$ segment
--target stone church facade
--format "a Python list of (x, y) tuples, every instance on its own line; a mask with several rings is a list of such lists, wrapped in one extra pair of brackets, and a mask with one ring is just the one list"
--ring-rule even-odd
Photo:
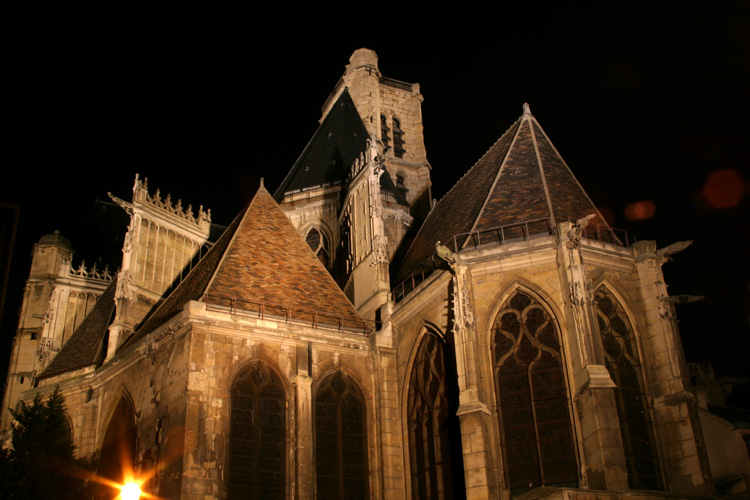
[[(654, 242), (628, 243), (626, 236), (609, 227), (528, 108), (437, 204), (431, 201), (430, 171), (423, 140), (420, 86), (381, 76), (374, 51), (359, 49), (324, 106), (320, 127), (274, 194), (261, 187), (243, 211), (221, 233), (212, 225), (210, 210), (183, 208), (136, 176), (132, 201), (113, 198), (130, 216), (120, 271), (71, 268), (72, 246), (59, 234), (44, 236), (36, 246), (8, 376), (4, 409), (59, 387), (65, 397), (72, 436), (80, 455), (99, 457), (98, 476), (120, 482), (134, 475), (155, 496), (172, 499), (281, 498), (683, 498), (710, 495), (712, 485), (698, 415), (661, 266), (684, 244), (657, 249)], [(12, 426), (10, 413), (3, 411), (2, 431)], [(104, 487), (96, 494), (104, 499), (113, 492)]]

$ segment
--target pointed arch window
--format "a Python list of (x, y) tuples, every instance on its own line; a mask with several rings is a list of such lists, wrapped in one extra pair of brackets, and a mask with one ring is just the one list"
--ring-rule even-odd
[(565, 381), (559, 336), (554, 320), (541, 304), (527, 293), (517, 290), (503, 305), (493, 324), (493, 357), (497, 410), (501, 434), (501, 443), (505, 468), (506, 487), (516, 492), (545, 485), (577, 485), (578, 477), (568, 394)]
[(264, 363), (255, 362), (240, 372), (235, 379), (231, 391), (231, 413), (228, 470), (228, 498), (277, 498), (282, 499), (286, 497), (285, 482), (286, 433), (285, 392), (280, 377)]
[(330, 246), (329, 241), (323, 232), (318, 229), (313, 227), (308, 232), (306, 236), (306, 242), (326, 268), (330, 268), (331, 259), (330, 254)]
[(595, 294), (598, 322), (605, 354), (605, 364), (616, 386), (616, 402), (621, 435), (626, 458), (629, 486), (633, 489), (658, 489), (657, 459), (654, 453), (652, 430), (646, 398), (642, 387), (641, 368), (633, 329), (621, 304), (607, 288), (602, 285)]
[(407, 417), (411, 471), (412, 499), (451, 499), (459, 497), (464, 488), (462, 452), (460, 427), (456, 413), (458, 406), (458, 391), (455, 370), (446, 355), (446, 346), (442, 340), (432, 332), (428, 332), (421, 340), (412, 370), (409, 387)]
[(398, 158), (403, 158), (405, 151), (405, 147), (404, 132), (401, 128), (401, 122), (397, 117), (393, 117), (392, 121), (393, 125), (393, 133), (394, 151), (394, 155)]
[(316, 393), (315, 402), (315, 440), (316, 486), (317, 498), (334, 499), (369, 499), (369, 484), (368, 451), (366, 435), (366, 408), (363, 393), (352, 378), (338, 372), (324, 379)]

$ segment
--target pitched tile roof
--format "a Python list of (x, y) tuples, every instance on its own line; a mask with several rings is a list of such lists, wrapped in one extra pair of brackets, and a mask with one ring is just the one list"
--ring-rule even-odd
[(114, 300), (116, 283), (114, 279), (101, 296), (90, 312), (68, 340), (54, 359), (39, 377), (41, 379), (51, 377), (65, 372), (82, 368), (93, 365), (100, 365), (103, 359), (105, 350), (103, 343), (107, 337), (108, 328), (113, 316), (115, 304)]
[[(608, 227), (603, 218), (529, 110), (528, 105), (524, 105), (524, 113), (436, 205), (430, 213), (407, 253), (396, 276), (396, 284), (421, 268), (434, 252), (437, 241), (452, 248), (454, 236), (472, 231), (479, 231), (526, 222), (535, 219), (549, 219), (552, 229), (561, 221), (580, 219), (592, 213), (597, 216), (591, 223)], [(457, 245), (462, 248), (468, 238), (464, 237)], [(546, 229), (546, 223), (539, 224)]]
[[(286, 193), (324, 186), (345, 184), (352, 163), (367, 147), (368, 132), (350, 95), (347, 88), (345, 88), (275, 193), (274, 198), (280, 203)], [(408, 204), (396, 187), (389, 175), (381, 175), (381, 189), (394, 195), (401, 204)]]
[(265, 188), (261, 186), (251, 202), (235, 219), (205, 256), (155, 311), (142, 324), (128, 342), (128, 344), (150, 332), (180, 311), (188, 301), (198, 300), (257, 311), (262, 303), (264, 313), (280, 316), (291, 315), (293, 319), (311, 320), (314, 313), (318, 314), (318, 322), (333, 325), (343, 318), (343, 326), (362, 329), (363, 321), (356, 310)]

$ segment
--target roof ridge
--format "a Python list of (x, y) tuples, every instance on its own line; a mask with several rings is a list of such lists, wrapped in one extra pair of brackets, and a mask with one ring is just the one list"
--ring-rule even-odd
[(200, 293), (198, 300), (202, 300), (205, 298), (207, 290), (211, 287), (216, 277), (217, 271), (221, 267), (234, 243), (237, 231), (249, 213), (255, 201), (258, 197), (259, 193), (264, 192), (270, 195), (263, 186), (262, 181), (260, 186), (253, 197), (236, 218), (238, 221), (235, 229), (223, 251), (221, 257), (214, 267), (211, 277), (208, 281), (203, 289)]
[(594, 209), (599, 221), (607, 227), (611, 229), (611, 226), (603, 216), (597, 206), (590, 197), (588, 193), (584, 188), (567, 163), (567, 162), (547, 134), (543, 127), (539, 123), (533, 115), (534, 122), (550, 146), (554, 151), (577, 185), (588, 201)]
[(476, 167), (478, 163), (482, 161), (492, 150), (505, 136), (513, 127), (523, 119), (523, 115), (510, 125), (498, 138), (480, 157), (451, 187), (437, 202), (438, 204)]
[[(467, 230), (465, 222), (470, 220), (472, 226), (482, 206), (472, 203), (461, 208), (455, 207), (456, 203), (455, 198), (463, 194), (456, 190), (476, 179), (483, 200), (485, 194), (490, 192), (486, 182), (481, 181), (488, 175), (493, 176), (498, 172), (493, 172), (495, 163), (491, 161), (491, 155), (495, 152), (502, 152), (510, 137), (514, 137), (514, 130), (520, 126), (522, 120), (518, 119), (504, 131), (501, 135), (441, 198), (431, 209), (405, 254), (399, 265), (399, 269), (396, 275), (398, 281), (409, 274), (409, 268), (416, 266), (415, 262), (427, 258), (433, 251), (425, 247), (425, 241), (435, 239), (429, 233), (440, 233), (440, 237), (447, 243), (446, 237), (452, 237)], [(439, 230), (436, 230), (434, 221), (436, 217), (441, 217), (446, 210), (450, 212), (462, 211), (460, 215), (456, 213), (458, 223), (443, 227)], [(486, 168), (487, 172), (483, 172)]]
[[(528, 115), (529, 129), (534, 149), (537, 166), (539, 170), (548, 210), (549, 210), (550, 222), (554, 228), (556, 224), (555, 215), (551, 197), (542, 158), (539, 150), (539, 146), (535, 131), (532, 123), (536, 123), (541, 132), (542, 129), (538, 122), (528, 109), (528, 104), (525, 104), (525, 109), (524, 118)], [(562, 156), (555, 150), (556, 154), (562, 161)], [(551, 143), (548, 137), (547, 142)]]
[[(184, 296), (193, 298), (187, 300), (194, 300), (201, 297), (205, 291), (207, 285), (198, 293), (191, 293), (187, 287), (192, 286), (199, 278), (198, 273), (203, 272), (204, 268), (211, 265), (210, 257), (216, 252), (225, 252), (228, 245), (224, 246), (224, 239), (231, 240), (239, 225), (238, 219), (244, 216), (250, 203), (248, 203), (245, 207), (233, 220), (209, 250), (195, 265), (180, 282), (162, 301), (155, 304), (132, 333), (116, 350), (119, 351), (143, 336), (173, 316), (177, 312), (170, 312), (167, 308), (172, 306), (176, 300), (182, 300), (177, 296), (186, 290)], [(216, 264), (210, 274), (213, 275), (217, 267)], [(181, 309), (184, 303), (178, 305), (177, 310)], [(166, 314), (161, 314), (163, 310)]]
[[(482, 214), (490, 199), (499, 179), (504, 167), (507, 163), (507, 159), (515, 144), (521, 130), (523, 121), (528, 120), (527, 115), (531, 115), (529, 111), (527, 114), (528, 104), (524, 104), (524, 114), (519, 118), (503, 133), (495, 144), (501, 140), (510, 130), (514, 126), (518, 123), (513, 139), (509, 145), (502, 160), (501, 160), (493, 181), (485, 196), (485, 199), (477, 214), (473, 222), (469, 232), (473, 232), (478, 224)], [(489, 150), (488, 151), (482, 158), (488, 154)]]

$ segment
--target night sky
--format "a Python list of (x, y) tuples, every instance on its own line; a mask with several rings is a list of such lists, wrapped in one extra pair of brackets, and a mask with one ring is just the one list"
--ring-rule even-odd
[[(672, 294), (705, 295), (700, 302), (677, 307), (688, 361), (712, 361), (718, 376), (750, 376), (747, 360), (750, 340), (750, 8), (738, 0), (707, 11), (688, 3), (668, 2), (638, 10), (629, 3), (575, 13), (554, 4), (510, 9), (503, 15), (457, 15), (449, 20), (410, 19), (402, 24), (363, 22), (310, 32), (256, 20), (242, 31), (213, 29), (214, 36), (194, 25), (179, 35), (147, 36), (133, 27), (110, 34), (108, 25), (93, 32), (35, 24), (10, 52), (5, 79), (11, 90), (6, 92), (9, 155), (5, 163), (0, 200), (22, 207), (0, 340), (4, 353), (12, 340), (33, 242), (56, 229), (73, 241), (75, 263), (105, 258), (112, 268), (120, 264), (96, 251), (108, 230), (91, 227), (93, 202), (108, 201), (107, 191), (129, 201), (135, 174), (148, 178), (152, 193), (157, 188), (188, 205), (210, 207), (214, 222), (227, 225), (256, 191), (261, 176), (273, 193), (316, 130), (322, 107), (354, 50), (363, 46), (377, 51), (382, 75), (422, 85), (425, 146), (432, 169), (433, 197), (440, 198), (520, 116), (525, 101), (585, 189), (615, 227), (627, 230), (631, 241), (653, 239), (661, 247), (683, 239), (696, 242), (663, 268)], [(746, 398), (734, 398), (732, 405), (750, 406)]]

